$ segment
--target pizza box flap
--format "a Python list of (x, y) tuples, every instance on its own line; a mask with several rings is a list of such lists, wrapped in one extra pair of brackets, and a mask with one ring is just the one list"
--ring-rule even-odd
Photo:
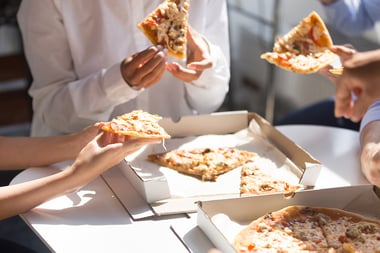
[(253, 132), (258, 135), (262, 136), (273, 144), (301, 170), (302, 175), (300, 181), (301, 184), (308, 186), (314, 186), (322, 168), (322, 164), (304, 149), (284, 135), (275, 128), (267, 121), (265, 119), (254, 113), (249, 113), (250, 122), (249, 126), (249, 130)]
[(218, 249), (226, 253), (236, 253), (231, 243), (236, 234), (245, 226), (254, 220), (272, 211), (276, 211), (288, 206), (295, 205), (300, 205), (337, 208), (363, 215), (369, 218), (380, 219), (380, 207), (379, 190), (370, 185), (360, 185), (358, 186), (350, 186), (297, 192), (293, 198), (287, 199), (281, 195), (277, 194), (225, 199), (223, 200), (211, 200), (198, 202), (197, 217), (197, 224), (206, 235)]
[(168, 134), (175, 138), (189, 136), (197, 136), (211, 134), (227, 134), (231, 133), (236, 132), (247, 127), (248, 123), (249, 117), (247, 117), (248, 113), (247, 111), (229, 111), (227, 112), (220, 112), (208, 114), (199, 115), (183, 116), (180, 120), (176, 122), (169, 118), (164, 118), (159, 121), (160, 126), (161, 126), (166, 130)]

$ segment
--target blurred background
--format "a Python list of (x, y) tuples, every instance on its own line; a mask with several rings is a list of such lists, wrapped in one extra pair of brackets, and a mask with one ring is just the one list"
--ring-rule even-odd
[[(228, 0), (228, 6), (230, 22), (231, 62), (231, 74), (230, 91), (220, 111), (239, 110), (246, 110), (256, 112), (273, 122), (288, 112), (328, 97), (334, 95), (334, 87), (327, 79), (317, 74), (301, 75), (288, 72), (275, 67), (260, 59), (260, 54), (273, 48), (273, 35), (283, 35), (314, 9), (324, 19), (324, 12), (317, 0)], [(31, 79), (24, 57), (20, 35), (15, 17), (20, 0), (0, 0), (0, 135), (29, 135), (30, 120), (32, 116), (31, 101), (27, 92)], [(358, 51), (379, 48), (377, 27), (360, 37), (346, 37), (328, 26), (335, 44), (351, 43)]]

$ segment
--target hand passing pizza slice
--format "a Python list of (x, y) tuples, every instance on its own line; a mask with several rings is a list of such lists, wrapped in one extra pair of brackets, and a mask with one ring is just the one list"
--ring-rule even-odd
[(105, 122), (103, 126), (102, 125), (102, 130), (122, 135), (125, 135), (133, 137), (154, 138), (158, 138), (167, 139), (171, 137), (157, 122), (162, 118), (158, 115), (149, 113), (141, 110), (136, 110), (129, 113), (124, 114), (117, 117), (108, 122)]
[(188, 9), (189, 7), (188, 0), (166, 0), (162, 3), (142, 21), (138, 25), (138, 27), (154, 45), (161, 45), (168, 49), (168, 54), (179, 59), (186, 57), (186, 46), (187, 42), (186, 38), (188, 17)]
[(312, 12), (308, 17), (304, 18), (301, 22), (282, 37), (277, 37), (273, 48), (273, 52), (267, 52), (261, 55), (261, 58), (286, 70), (302, 74), (306, 74), (313, 73), (330, 64), (337, 59), (337, 55), (329, 50), (333, 44), (333, 43), (329, 33), (323, 21), (316, 12)]
[(182, 173), (200, 178), (204, 181), (215, 181), (219, 175), (230, 171), (242, 165), (256, 155), (256, 153), (237, 149), (235, 148), (224, 148), (220, 147), (215, 149), (209, 148), (179, 149), (172, 150), (167, 152), (156, 154), (152, 154), (148, 156), (148, 160), (165, 167), (170, 168)]

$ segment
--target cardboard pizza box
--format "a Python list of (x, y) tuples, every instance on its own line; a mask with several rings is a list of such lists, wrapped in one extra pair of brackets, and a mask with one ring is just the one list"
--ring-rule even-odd
[[(302, 184), (313, 187), (322, 167), (321, 163), (298, 145), (289, 139), (277, 130), (268, 122), (258, 114), (245, 111), (233, 111), (194, 116), (185, 116), (175, 123), (170, 119), (164, 118), (159, 122), (172, 137), (172, 139), (165, 141), (164, 145), (159, 144), (151, 145), (146, 149), (136, 153), (132, 156), (126, 158), (120, 167), (121, 172), (139, 194), (151, 207), (157, 215), (192, 212), (196, 212), (197, 207), (196, 202), (200, 200), (221, 199), (239, 196), (238, 183), (229, 183), (230, 178), (241, 178), (237, 171), (231, 174), (220, 176), (221, 180), (212, 186), (205, 182), (170, 171), (165, 174), (154, 165), (146, 160), (146, 154), (165, 152), (165, 147), (169, 150), (183, 144), (194, 143), (205, 143), (212, 145), (223, 145), (231, 141), (235, 144), (237, 138), (239, 142), (246, 137), (241, 135), (241, 131), (249, 131), (249, 136), (255, 140), (254, 144), (250, 142), (246, 145), (254, 145), (253, 150), (261, 149), (269, 152), (280, 161), (285, 163), (294, 173)], [(122, 187), (117, 186), (112, 182), (107, 182), (116, 193), (122, 191)], [(106, 181), (113, 181), (108, 178), (104, 177)], [(228, 188), (234, 186), (234, 191)]]
[(237, 253), (232, 246), (233, 239), (238, 232), (252, 221), (272, 211), (275, 211), (291, 205), (300, 205), (324, 207), (337, 208), (353, 212), (372, 218), (380, 220), (380, 190), (370, 185), (360, 185), (358, 186), (348, 186), (333, 188), (313, 190), (308, 190), (296, 193), (293, 198), (287, 199), (278, 194), (238, 198), (233, 198), (222, 200), (211, 200), (198, 202), (197, 217), (197, 224), (214, 245), (218, 249), (225, 253)]

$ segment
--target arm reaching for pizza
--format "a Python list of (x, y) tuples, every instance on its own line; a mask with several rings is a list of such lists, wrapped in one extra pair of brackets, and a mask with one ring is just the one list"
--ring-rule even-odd
[(39, 166), (55, 162), (76, 158), (73, 164), (68, 168), (55, 174), (42, 178), (31, 181), (13, 185), (0, 187), (0, 219), (1, 219), (22, 213), (50, 199), (70, 192), (78, 188), (91, 181), (108, 169), (120, 162), (126, 156), (135, 151), (144, 145), (152, 143), (159, 142), (160, 138), (139, 138), (131, 140), (128, 136), (114, 134), (110, 132), (100, 132), (98, 135), (98, 129), (102, 124), (90, 127), (77, 134), (55, 137), (32, 138), (24, 137), (17, 138), (7, 137), (1, 138), (0, 153), (3, 157), (0, 160), (0, 167)]
[(189, 26), (188, 28), (187, 39), (188, 44), (187, 47), (188, 50), (187, 55), (187, 64), (185, 68), (181, 66), (175, 62), (167, 63), (166, 68), (172, 75), (181, 80), (185, 82), (190, 83), (195, 80), (197, 80), (204, 70), (208, 69), (212, 67), (212, 62), (210, 54), (209, 47), (205, 39), (196, 31)]
[(344, 69), (342, 75), (336, 75), (335, 80), (331, 79), (336, 83), (335, 114), (338, 117), (343, 116), (357, 122), (361, 119), (369, 107), (377, 98), (380, 98), (380, 89), (378, 85), (380, 81), (380, 77), (378, 70), (380, 67), (380, 50), (376, 50), (364, 52), (357, 52), (350, 48), (342, 46), (334, 46), (332, 49), (335, 53), (339, 55)]

